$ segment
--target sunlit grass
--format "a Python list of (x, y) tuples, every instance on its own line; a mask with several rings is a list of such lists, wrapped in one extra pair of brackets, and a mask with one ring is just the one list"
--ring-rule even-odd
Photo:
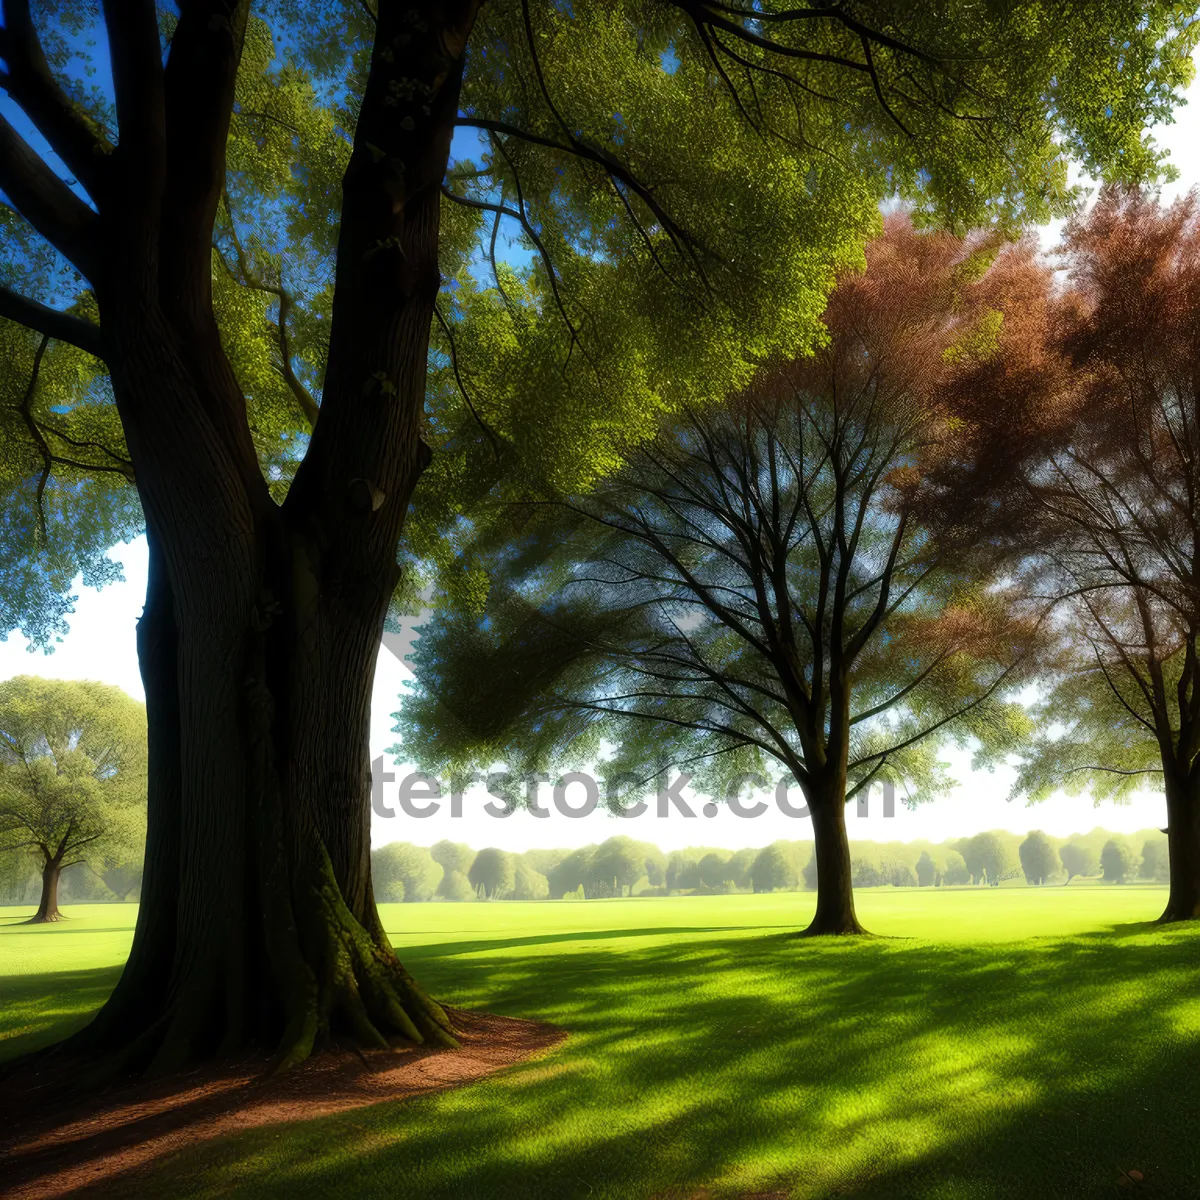
[[(551, 1054), (461, 1090), (288, 1127), (253, 1131), (183, 1152), (126, 1188), (129, 1196), (393, 1196), (451, 1200), (686, 1197), (706, 1187), (713, 1197), (775, 1190), (794, 1197), (1075, 1197), (1121, 1195), (1120, 1170), (1141, 1171), (1137, 1194), (1173, 1198), (1200, 1194), (1200, 932), (1148, 926), (1165, 901), (1161, 888), (1090, 888), (864, 891), (859, 914), (879, 938), (814, 944), (788, 935), (806, 921), (812, 898), (803, 894), (556, 903), (386, 906), (383, 917), (406, 963), (440, 997), (452, 1003), (556, 1022), (572, 1036)], [(114, 981), (134, 912), (130, 905), (72, 910), (78, 921), (47, 929), (18, 929), (0, 919), (0, 1046), (28, 1046), (81, 1017)]]

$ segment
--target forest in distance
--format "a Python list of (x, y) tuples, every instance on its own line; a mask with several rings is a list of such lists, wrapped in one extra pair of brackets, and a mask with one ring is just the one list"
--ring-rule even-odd
[[(517, 853), (489, 846), (477, 851), (465, 844), (443, 839), (429, 848), (398, 840), (372, 850), (372, 872), (377, 903), (496, 900), (528, 901), (779, 892), (816, 889), (816, 870), (812, 840), (778, 840), (762, 848), (687, 847), (667, 853), (652, 843), (619, 836), (576, 849), (533, 849)], [(1161, 829), (1147, 829), (1124, 835), (1097, 826), (1088, 833), (1056, 838), (1037, 829), (1025, 836), (1000, 829), (940, 842), (850, 840), (854, 887), (947, 887), (1165, 883), (1169, 878), (1168, 842)], [(138, 861), (83, 863), (64, 869), (57, 889), (60, 904), (137, 902), (142, 871)], [(10, 865), (0, 882), (0, 906), (36, 904), (40, 885), (37, 873)]]

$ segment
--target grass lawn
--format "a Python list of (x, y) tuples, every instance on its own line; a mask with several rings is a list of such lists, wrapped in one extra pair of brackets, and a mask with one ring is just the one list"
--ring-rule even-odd
[[(1161, 887), (1038, 888), (861, 891), (859, 915), (880, 938), (814, 943), (785, 936), (806, 922), (813, 900), (805, 894), (545, 903), (384, 906), (384, 920), (405, 962), (442, 1000), (555, 1022), (572, 1036), (551, 1054), (460, 1090), (289, 1126), (250, 1131), (178, 1153), (120, 1194), (142, 1197), (400, 1197), (415, 1200), (632, 1200), (772, 1192), (791, 1197), (903, 1198), (1152, 1196), (1179, 1200), (1200, 1195), (1200, 930), (1149, 927), (1166, 899)], [(77, 920), (41, 929), (13, 925), (22, 910), (0, 909), (0, 1055), (30, 1047), (80, 1022), (113, 985), (130, 939), (134, 907), (112, 905), (68, 910)], [(1120, 1174), (1136, 1168), (1145, 1178), (1136, 1185)]]

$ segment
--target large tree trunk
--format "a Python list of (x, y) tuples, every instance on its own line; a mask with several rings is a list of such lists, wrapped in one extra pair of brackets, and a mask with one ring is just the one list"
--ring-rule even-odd
[(27, 923), (31, 924), (56, 922), (64, 919), (58, 908), (58, 887), (61, 871), (58, 859), (50, 859), (45, 862), (42, 872), (42, 883), (40, 900), (37, 912)]
[(807, 796), (813, 824), (814, 848), (817, 870), (817, 900), (816, 911), (810, 924), (804, 932), (806, 936), (833, 934), (860, 934), (866, 932), (858, 921), (855, 911), (850, 853), (845, 818), (845, 775), (832, 774), (830, 778), (819, 780)]
[[(429, 457), (419, 436), (437, 271), (439, 205), (475, 0), (444, 4), (381, 4), (374, 54), (345, 185), (332, 329), (321, 411), (305, 458), (283, 506), (272, 501), (258, 465), (242, 393), (223, 353), (211, 308), (210, 224), (224, 178), (224, 143), (240, 36), (236, 21), (205, 21), (203, 6), (188, 9), (176, 33), (165, 82), (156, 83), (148, 28), (140, 74), (113, 58), (126, 92), (119, 154), (128, 155), (126, 203), (102, 207), (112, 258), (96, 284), (105, 352), (147, 522), (152, 565), (137, 645), (146, 692), (150, 752), (148, 834), (140, 913), (130, 958), (111, 999), (70, 1048), (102, 1055), (102, 1070), (166, 1072), (206, 1058), (260, 1051), (285, 1068), (339, 1035), (376, 1048), (396, 1039), (453, 1046), (451, 1021), (401, 967), (381, 926), (370, 885), (368, 719), (374, 667), (388, 606), (398, 579), (397, 546), (414, 487)], [(164, 107), (175, 120), (163, 155), (152, 113)], [(214, 71), (225, 81), (219, 93), (203, 90)], [(188, 88), (200, 88), (205, 105), (192, 105)], [(396, 103), (398, 79), (409, 99)]]
[(1165, 776), (1165, 787), (1168, 817), (1167, 831), (1170, 867), (1170, 887), (1167, 905), (1159, 920), (1163, 923), (1200, 918), (1200, 777), (1182, 778), (1168, 770)]

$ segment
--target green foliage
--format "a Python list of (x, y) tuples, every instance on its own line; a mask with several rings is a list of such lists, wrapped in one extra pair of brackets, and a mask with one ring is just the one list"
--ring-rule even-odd
[(525, 862), (518, 860), (515, 865), (512, 898), (516, 900), (534, 901), (549, 899), (549, 884), (546, 877)]
[(551, 898), (563, 897), (567, 893), (584, 888), (585, 881), (589, 878), (591, 861), (596, 847), (584, 847), (569, 854), (550, 869), (547, 873)]
[(985, 882), (993, 886), (1020, 873), (1020, 863), (1018, 851), (1018, 838), (1005, 831), (989, 831), (961, 841), (957, 847), (962, 856), (973, 883), (977, 884)]
[(1162, 882), (1168, 881), (1170, 876), (1169, 850), (1166, 837), (1161, 835), (1156, 837), (1148, 838), (1143, 842), (1139, 874), (1141, 878)]
[(1105, 843), (1100, 855), (1100, 863), (1105, 881), (1112, 883), (1124, 883), (1134, 878), (1138, 873), (1139, 860), (1136, 850), (1124, 838), (1112, 838)]
[(473, 901), (477, 898), (476, 892), (466, 874), (460, 871), (453, 870), (446, 873), (438, 887), (437, 896), (445, 900), (458, 902)]
[(1059, 851), (1060, 860), (1067, 875), (1067, 883), (1075, 876), (1086, 877), (1096, 875), (1100, 870), (1099, 851), (1083, 839), (1073, 839), (1062, 846)]
[(505, 899), (513, 893), (516, 882), (516, 858), (508, 852), (495, 848), (485, 848), (477, 854), (468, 873), (468, 879), (481, 897), (487, 899)]
[(100, 877), (119, 902), (136, 899), (141, 885), (143, 871), (142, 857), (126, 858), (119, 855), (111, 855), (101, 865), (98, 871)]
[(642, 844), (627, 837), (617, 836), (607, 840), (598, 847), (591, 859), (589, 869), (592, 885), (588, 890), (589, 895), (605, 894), (601, 888), (613, 895), (630, 894), (632, 888), (646, 873), (646, 855)]
[(715, 889), (724, 884), (733, 882), (727, 869), (731, 854), (712, 851), (702, 857), (697, 864), (697, 872), (701, 882), (706, 888)]
[(39, 865), (52, 862), (62, 869), (86, 862), (99, 866), (111, 857), (138, 855), (145, 828), (146, 767), (145, 708), (116, 687), (87, 681), (71, 682), (19, 675), (0, 684), (0, 852), (22, 851)]
[(1019, 854), (1021, 868), (1028, 883), (1041, 885), (1057, 873), (1060, 861), (1054, 843), (1043, 831), (1034, 830), (1020, 843)]
[(751, 878), (755, 892), (769, 892), (779, 890), (789, 890), (796, 887), (798, 880), (794, 851), (791, 845), (785, 842), (776, 842), (762, 849), (756, 857), (751, 872)]
[[(720, 397), (743, 383), (759, 361), (819, 345), (823, 300), (837, 270), (861, 262), (862, 243), (878, 226), (878, 202), (901, 194), (925, 221), (1013, 226), (1067, 210), (1067, 158), (1108, 179), (1152, 178), (1164, 165), (1144, 127), (1166, 119), (1188, 79), (1195, 34), (1184, 5), (1119, 1), (1071, 21), (1049, 0), (991, 6), (896, 4), (871, 14), (880, 35), (869, 63), (858, 31), (835, 16), (773, 21), (767, 39), (696, 23), (685, 5), (638, 1), (534, 7), (528, 37), (523, 5), (507, 0), (485, 6), (470, 40), (461, 104), (467, 119), (507, 124), (458, 149), (447, 180), (454, 195), (523, 212), (500, 223), (498, 268), (491, 269), (492, 215), (445, 200), (441, 226), (442, 322), (434, 322), (428, 438), (438, 452), (420, 492), (405, 556), (423, 569), (457, 563), (442, 586), (476, 605), (486, 594), (486, 577), (458, 559), (458, 521), (488, 489), (520, 490), (538, 482), (578, 488), (612, 470), (663, 414)], [(271, 0), (255, 7), (246, 28), (227, 145), (227, 174), (213, 238), (214, 310), (224, 345), (247, 397), (249, 431), (274, 496), (283, 496), (302, 456), (320, 399), (330, 320), (341, 179), (349, 158), (375, 27), (368, 4)], [(105, 367), (57, 340), (47, 350), (26, 423), (18, 411), (29, 384), (36, 338), (0, 321), (0, 498), (7, 573), (0, 587), (0, 623), (45, 644), (64, 630), (74, 575), (100, 583), (114, 576), (103, 552), (142, 524)], [(41, 4), (37, 21), (51, 68), (85, 121), (110, 145), (117, 140), (115, 114), (97, 80), (99, 17), (94, 5)], [(92, 316), (96, 307), (76, 273), (7, 207), (0, 282), (27, 296)], [(54, 461), (38, 522), (34, 502), (48, 449)], [(413, 602), (423, 570), (410, 570), (398, 601)], [(612, 160), (643, 190), (613, 181), (600, 163)], [(163, 38), (169, 38), (176, 16), (162, 10)]]
[(947, 885), (960, 885), (970, 883), (971, 876), (963, 856), (958, 850), (948, 849), (945, 853), (945, 870), (942, 876), (941, 882)]
[(432, 898), (443, 877), (442, 867), (432, 858), (428, 849), (403, 842), (393, 842), (373, 850), (371, 856), (372, 879), (377, 901), (386, 903), (411, 902), (424, 902)]
[(928, 851), (923, 851), (914, 868), (917, 878), (918, 886), (923, 887), (933, 886), (938, 881), (944, 872), (939, 870), (932, 856)]
[(447, 876), (456, 872), (465, 875), (469, 870), (476, 853), (467, 845), (443, 840), (430, 847), (430, 854), (434, 861), (442, 866)]

